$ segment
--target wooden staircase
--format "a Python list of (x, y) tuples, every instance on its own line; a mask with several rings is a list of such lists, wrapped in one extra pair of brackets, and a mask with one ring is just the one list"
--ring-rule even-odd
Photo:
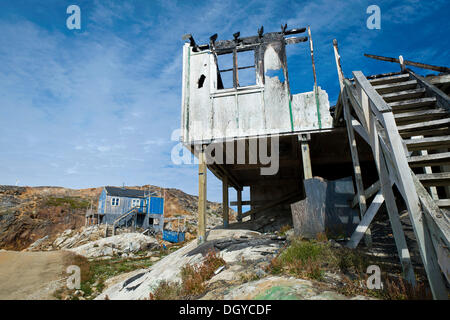
[[(385, 203), (405, 279), (415, 286), (415, 276), (398, 209), (394, 184), (406, 205), (432, 293), (435, 299), (448, 299), (450, 278), (450, 221), (449, 217), (450, 197), (450, 97), (417, 74), (401, 65), (401, 72), (365, 77), (361, 71), (353, 71), (353, 79), (346, 79), (343, 74), (336, 41), (333, 41), (341, 92), (335, 108), (335, 125), (339, 125), (344, 120), (347, 131), (354, 169), (357, 192), (353, 203), (359, 203), (361, 221), (348, 242), (347, 247), (355, 248), (363, 237), (370, 242), (370, 223), (383, 203)], [(378, 174), (380, 180), (365, 190), (361, 172), (355, 136), (355, 132), (370, 146)]]
[(138, 209), (139, 208), (136, 207), (132, 208), (118, 217), (114, 222), (112, 226), (112, 234), (115, 235), (115, 232), (116, 228), (122, 224), (127, 223), (137, 214)]
[(397, 75), (384, 77), (378, 77), (368, 81), (392, 110), (398, 131), (403, 140), (408, 152), (407, 161), (421, 183), (426, 187), (433, 199), (439, 207), (447, 209), (450, 205), (450, 188), (444, 188), (450, 186), (450, 154), (449, 150), (450, 144), (450, 111), (448, 107), (437, 104), (436, 92), (428, 91), (415, 80), (413, 75), (408, 72)]

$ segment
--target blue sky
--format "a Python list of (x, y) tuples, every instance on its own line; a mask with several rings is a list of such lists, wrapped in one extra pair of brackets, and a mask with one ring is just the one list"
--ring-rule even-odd
[[(266, 32), (278, 31), (285, 22), (290, 28), (310, 25), (314, 42), (318, 84), (328, 92), (331, 105), (337, 100), (338, 86), (332, 43), (333, 38), (338, 39), (344, 73), (349, 77), (352, 70), (361, 70), (366, 74), (397, 71), (398, 65), (364, 58), (363, 52), (396, 57), (401, 54), (407, 59), (438, 65), (450, 66), (449, 22), (450, 2), (446, 1), (263, 1), (111, 1), (53, 0), (40, 1), (0, 0), (0, 184), (39, 185), (55, 185), (77, 188), (111, 185), (137, 185), (148, 184), (179, 188), (191, 194), (197, 194), (197, 168), (193, 165), (173, 166), (170, 157), (171, 150), (177, 142), (171, 140), (172, 132), (180, 127), (181, 91), (182, 35), (191, 32), (199, 43), (206, 43), (210, 35), (217, 32), (220, 39), (229, 39), (236, 30), (243, 36), (255, 34), (262, 24)], [(308, 45), (304, 43), (288, 47), (288, 64), (292, 92), (312, 91), (313, 82)], [(66, 7), (76, 3), (81, 9), (81, 30), (67, 30), (66, 25)], [(381, 9), (381, 30), (369, 30), (366, 26), (366, 7), (376, 3)], [(221, 196), (221, 187), (214, 175), (208, 174), (208, 199), (219, 201)], [(236, 198), (233, 191), (229, 198)]]

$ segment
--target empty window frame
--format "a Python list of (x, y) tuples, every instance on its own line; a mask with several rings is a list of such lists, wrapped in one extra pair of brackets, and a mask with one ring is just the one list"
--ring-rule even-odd
[(225, 89), (249, 86), (256, 85), (256, 79), (255, 56), (255, 50), (239, 51), (235, 50), (231, 53), (218, 54), (217, 58), (218, 70), (218, 89)]
[(120, 198), (114, 197), (112, 197), (111, 200), (111, 206), (119, 206), (120, 200)]
[(132, 207), (139, 207), (140, 205), (140, 199), (132, 199)]

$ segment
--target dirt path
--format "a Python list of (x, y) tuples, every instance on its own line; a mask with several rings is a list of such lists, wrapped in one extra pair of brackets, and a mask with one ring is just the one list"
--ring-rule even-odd
[(30, 300), (55, 299), (52, 294), (57, 289), (65, 284), (64, 276), (66, 259), (69, 253), (63, 251), (43, 252), (0, 251), (0, 300)]

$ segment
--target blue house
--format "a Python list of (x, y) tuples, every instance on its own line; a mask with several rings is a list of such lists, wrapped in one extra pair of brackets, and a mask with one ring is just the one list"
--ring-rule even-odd
[(162, 232), (164, 221), (164, 198), (156, 196), (156, 193), (144, 190), (129, 189), (116, 187), (105, 186), (100, 196), (98, 206), (96, 222), (105, 224), (114, 225), (114, 229), (121, 226), (129, 226), (140, 227), (145, 229), (152, 228)]

